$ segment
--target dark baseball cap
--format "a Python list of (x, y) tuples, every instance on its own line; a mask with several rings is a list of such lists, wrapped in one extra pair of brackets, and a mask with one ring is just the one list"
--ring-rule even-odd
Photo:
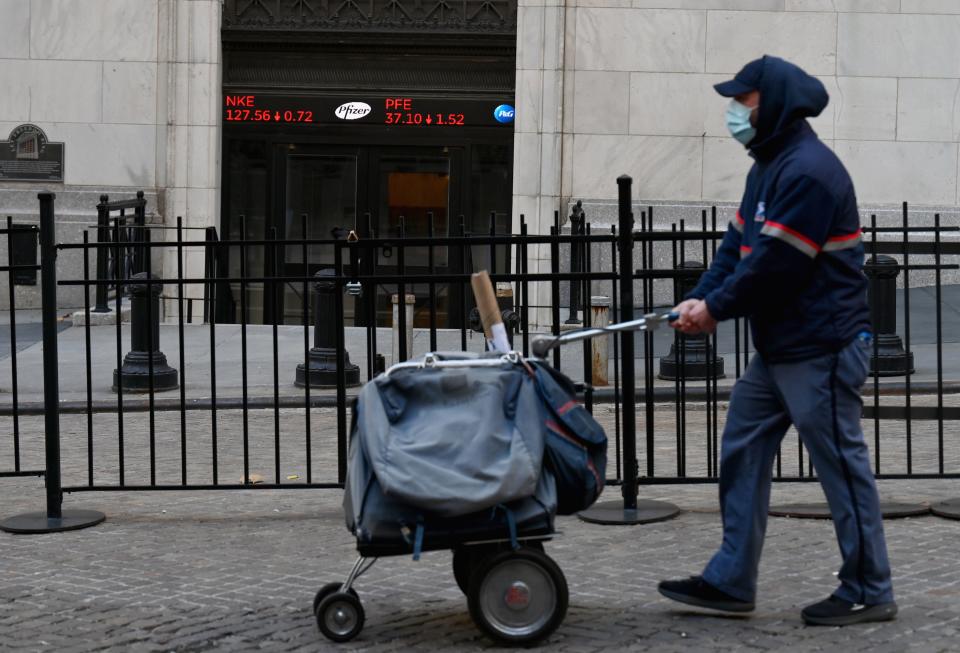
[(732, 97), (753, 91), (758, 90), (763, 73), (763, 67), (764, 59), (760, 58), (748, 63), (735, 75), (734, 79), (714, 85), (715, 90), (722, 96), (727, 97)]

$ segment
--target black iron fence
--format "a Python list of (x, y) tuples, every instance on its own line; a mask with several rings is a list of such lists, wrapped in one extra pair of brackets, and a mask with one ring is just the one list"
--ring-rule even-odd
[[(960, 418), (960, 401), (946, 402), (960, 390), (957, 370), (945, 371), (945, 362), (952, 360), (943, 350), (959, 343), (956, 311), (944, 297), (943, 274), (954, 273), (951, 295), (956, 292), (960, 242), (956, 238), (960, 227), (942, 225), (939, 213), (928, 214), (924, 220), (913, 218), (904, 202), (899, 226), (878, 227), (876, 214), (870, 216), (864, 235), (871, 315), (876, 335), (871, 363), (871, 377), (864, 389), (864, 420), (870, 420), (874, 471), (879, 479), (957, 477), (960, 467), (955, 443), (945, 443), (945, 423)], [(674, 334), (668, 355), (661, 357), (666, 344), (647, 333), (643, 338), (645, 419), (647, 456), (644, 483), (667, 483), (717, 480), (722, 403), (729, 399), (731, 384), (720, 381), (726, 376), (735, 381), (746, 366), (752, 353), (746, 319), (723, 324), (709, 337), (687, 338)], [(677, 286), (676, 299), (693, 284), (715, 253), (726, 227), (718, 229), (716, 209), (703, 211), (698, 230), (680, 222), (669, 232), (653, 230), (653, 207), (649, 207), (640, 213), (640, 233), (635, 236), (642, 264), (635, 277), (641, 280), (642, 311), (654, 310), (657, 284), (668, 279)], [(814, 469), (797, 435), (793, 444), (785, 443), (777, 457), (774, 479), (784, 481), (815, 480)], [(662, 447), (666, 429), (658, 428), (657, 399), (673, 404), (673, 419), (659, 421), (674, 430), (674, 447)], [(698, 438), (689, 443), (691, 416), (697, 416)], [(697, 471), (689, 470), (690, 453), (704, 457)], [(926, 274), (928, 286), (915, 287), (911, 275)], [(674, 388), (668, 393), (654, 379), (674, 379)], [(669, 260), (662, 269), (647, 262)], [(913, 361), (918, 351), (924, 360), (922, 366)], [(658, 467), (657, 448), (666, 451)], [(922, 296), (922, 306), (914, 307), (917, 294)], [(924, 333), (916, 334), (918, 316)], [(654, 366), (659, 356), (659, 373)]]
[(35, 264), (21, 264), (16, 256), (15, 237), (27, 230), (35, 237), (39, 230), (34, 226), (14, 225), (12, 217), (7, 216), (4, 228), (0, 228), (0, 235), (5, 241), (6, 257), (7, 265), (0, 266), (0, 273), (6, 273), (9, 313), (5, 335), (9, 345), (10, 377), (9, 391), (13, 408), (11, 415), (9, 442), (1, 444), (9, 447), (4, 458), (4, 463), (0, 465), (0, 477), (23, 476), (40, 476), (44, 474), (40, 465), (35, 469), (25, 469), (22, 463), (20, 443), (21, 439), (19, 413), (16, 409), (19, 403), (18, 392), (18, 366), (17, 357), (19, 348), (17, 326), (17, 302), (16, 283), (19, 275), (30, 275), (34, 278), (42, 266)]
[(146, 222), (146, 200), (143, 192), (139, 191), (134, 199), (118, 200), (110, 201), (109, 195), (101, 195), (97, 208), (98, 217), (96, 231), (96, 241), (102, 246), (97, 250), (96, 263), (96, 278), (101, 279), (112, 279), (113, 283), (102, 283), (95, 286), (95, 303), (94, 312), (109, 312), (108, 294), (111, 289), (119, 296), (117, 281), (129, 280), (133, 275), (146, 269), (146, 258), (149, 254), (149, 250), (143, 246)]
[[(25, 384), (11, 280), (9, 395), (0, 395), (0, 419), (11, 420), (13, 439), (0, 443), (2, 475), (45, 473), (57, 506), (62, 492), (189, 489), (334, 488), (344, 484), (350, 402), (357, 386), (391, 363), (438, 349), (483, 349), (483, 339), (469, 328), (469, 282), (474, 268), (505, 270), (491, 275), (500, 290), (515, 349), (528, 355), (532, 337), (668, 309), (711, 261), (725, 228), (715, 209), (704, 210), (697, 226), (680, 221), (668, 230), (654, 228), (654, 208), (646, 207), (634, 217), (628, 197), (617, 225), (596, 226), (578, 214), (567, 234), (557, 218), (549, 234), (531, 234), (522, 215), (516, 233), (412, 238), (399, 235), (295, 240), (263, 239), (219, 240), (215, 232), (138, 225), (136, 271), (118, 277), (94, 262), (108, 249), (121, 262), (123, 241), (93, 238), (104, 224), (91, 225), (82, 242), (53, 246), (53, 197), (47, 197), (40, 233), (44, 290), (44, 384)], [(880, 227), (872, 217), (864, 230), (875, 328), (874, 376), (864, 389), (864, 418), (870, 421), (875, 470), (880, 478), (960, 478), (959, 433), (944, 426), (960, 417), (960, 369), (950, 366), (947, 348), (956, 346), (958, 330), (944, 295), (958, 286), (943, 284), (944, 274), (957, 274), (960, 251), (956, 226), (942, 226), (939, 214), (913, 220), (904, 204), (901, 225)], [(708, 337), (686, 338), (668, 330), (603, 338), (552, 352), (552, 363), (582, 383), (583, 399), (610, 434), (611, 483), (623, 483), (628, 502), (643, 483), (711, 482), (717, 480), (724, 402), (752, 353), (745, 321), (733, 320)], [(131, 323), (75, 327), (56, 335), (56, 285), (83, 287), (87, 306), (100, 304), (102, 290), (114, 285), (117, 315), (123, 293), (131, 296)], [(776, 460), (775, 479), (804, 482), (816, 477), (798, 437), (787, 437)], [(295, 286), (303, 300), (297, 326), (265, 306)], [(83, 276), (55, 281), (56, 251), (80, 250)], [(458, 298), (445, 309), (459, 312), (456, 328), (438, 329), (437, 295)], [(378, 318), (377, 296), (395, 296), (396, 318), (387, 329)], [(251, 251), (267, 262), (261, 275), (248, 274), (246, 262)], [(204, 324), (192, 324), (189, 300), (203, 301)], [(311, 257), (321, 250), (331, 263), (309, 274)], [(460, 252), (455, 265), (437, 266), (440, 252)], [(226, 260), (232, 251), (239, 254), (239, 274), (232, 274)], [(288, 273), (292, 251), (300, 258), (299, 274)], [(389, 249), (393, 266), (386, 271), (377, 263)], [(408, 313), (407, 298), (413, 288), (420, 294)], [(160, 251), (165, 252), (164, 277), (158, 274)], [(916, 288), (919, 273), (929, 285)], [(411, 264), (413, 251), (426, 259)]]

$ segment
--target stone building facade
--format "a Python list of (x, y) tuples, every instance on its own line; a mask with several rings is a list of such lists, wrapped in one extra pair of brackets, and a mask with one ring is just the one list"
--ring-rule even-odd
[(848, 166), (864, 206), (895, 205), (905, 201), (955, 212), (960, 199), (958, 180), (958, 142), (960, 138), (960, 4), (949, 0), (580, 0), (569, 2), (535, 0), (521, 3), (518, 43), (518, 115), (515, 159), (533, 162), (516, 173), (514, 191), (520, 211), (541, 213), (570, 198), (610, 200), (616, 197), (615, 176), (623, 171), (633, 176), (640, 199), (697, 204), (738, 200), (751, 161), (727, 133), (723, 122), (724, 102), (710, 86), (734, 74), (745, 62), (767, 53), (790, 59), (826, 83), (832, 102), (812, 126)]
[[(464, 56), (464, 69), (478, 74), (463, 97), (513, 93), (511, 192), (513, 223), (523, 214), (534, 232), (547, 232), (556, 211), (566, 214), (572, 201), (582, 200), (591, 221), (614, 221), (615, 176), (631, 174), (638, 202), (658, 205), (658, 224), (666, 228), (679, 217), (697, 217), (701, 206), (719, 204), (723, 213), (738, 199), (750, 160), (724, 130), (722, 101), (710, 87), (738, 70), (745, 62), (766, 52), (791, 59), (824, 81), (832, 97), (829, 107), (812, 125), (851, 170), (863, 208), (890, 222), (898, 218), (900, 201), (910, 201), (918, 212), (941, 210), (945, 223), (957, 225), (960, 185), (960, 2), (949, 0), (479, 0), (365, 0), (280, 2), (273, 0), (0, 0), (0, 140), (22, 123), (38, 125), (50, 140), (66, 144), (63, 183), (0, 182), (0, 216), (12, 215), (17, 222), (35, 221), (37, 189), (56, 191), (60, 240), (76, 240), (93, 219), (100, 194), (120, 199), (145, 190), (150, 221), (171, 228), (182, 215), (188, 238), (202, 239), (204, 226), (224, 227), (224, 84), (233, 79), (224, 65), (227, 34), (241, 15), (290, 48), (300, 43), (331, 49), (349, 32), (357, 43), (382, 41), (382, 34), (405, 35), (395, 47), (418, 47), (425, 58), (434, 39), (454, 48), (457, 38), (456, 15), (465, 34), (510, 35), (515, 53), (515, 89), (504, 89), (478, 73), (485, 51), (480, 45)], [(186, 255), (187, 274), (201, 274), (204, 256), (198, 251)], [(63, 269), (77, 274), (83, 261), (74, 253), (63, 256)], [(62, 295), (64, 305), (80, 306), (85, 298), (75, 290)], [(35, 291), (21, 288), (23, 304), (34, 302)], [(175, 269), (171, 252), (162, 257), (164, 269)], [(244, 42), (256, 44), (259, 32), (251, 28)]]
[[(102, 193), (113, 199), (132, 198), (139, 189), (145, 191), (149, 222), (172, 225), (179, 214), (189, 226), (217, 224), (219, 175), (220, 79), (220, 0), (0, 0), (0, 19), (5, 35), (0, 41), (0, 139), (21, 123), (35, 124), (53, 141), (65, 144), (64, 183), (0, 182), (0, 213), (21, 222), (36, 222), (37, 206), (36, 191), (43, 188), (55, 191), (59, 241), (79, 241), (82, 229), (96, 221), (96, 206)], [(60, 256), (62, 275), (80, 275), (83, 261), (77, 252), (65, 252)], [(82, 306), (84, 299), (79, 288), (60, 288), (60, 302), (67, 307)], [(38, 305), (38, 293), (29, 287), (21, 288), (23, 306)], [(202, 271), (202, 259), (190, 254), (190, 265)], [(203, 233), (190, 231), (190, 238)]]

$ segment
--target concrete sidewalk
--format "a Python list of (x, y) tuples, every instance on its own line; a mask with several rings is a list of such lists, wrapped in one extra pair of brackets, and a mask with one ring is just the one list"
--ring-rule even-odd
[[(171, 366), (180, 370), (188, 401), (201, 401), (210, 398), (215, 371), (217, 398), (225, 401), (239, 400), (243, 394), (242, 329), (239, 324), (216, 325), (212, 335), (209, 325), (184, 325), (184, 357), (185, 365), (181, 366), (178, 326), (164, 323), (160, 328), (161, 348)], [(85, 402), (87, 398), (86, 363), (86, 329), (81, 326), (63, 329), (58, 339), (60, 389), (62, 402)], [(274, 392), (273, 327), (260, 325), (246, 326), (246, 372), (248, 397), (272, 399)], [(118, 367), (117, 326), (90, 326), (91, 398), (95, 404), (116, 404), (118, 396), (111, 390), (113, 370)], [(304, 390), (294, 386), (295, 370), (304, 360), (304, 328), (295, 326), (277, 327), (278, 394), (282, 398), (297, 400), (304, 398)], [(18, 338), (17, 360), (19, 401), (23, 404), (39, 404), (42, 400), (42, 344), (38, 341), (24, 347)], [(937, 377), (937, 346), (917, 338), (912, 348), (917, 372), (910, 379), (914, 384), (934, 383)], [(943, 376), (945, 381), (960, 382), (960, 357), (954, 355), (960, 336), (960, 318), (959, 314), (952, 330), (944, 329)], [(347, 327), (346, 346), (351, 361), (360, 367), (362, 382), (367, 379), (366, 329)], [(584, 379), (583, 344), (572, 344), (561, 349), (561, 367), (574, 379)], [(726, 330), (721, 333), (719, 350), (725, 361), (726, 377), (717, 383), (721, 389), (732, 387), (737, 365)], [(0, 359), (0, 406), (11, 406), (10, 384), (12, 359), (9, 355)], [(673, 341), (673, 332), (665, 329), (657, 332), (653, 353), (655, 370), (659, 371), (659, 358), (667, 354)], [(442, 330), (436, 337), (439, 351), (458, 351), (462, 348), (459, 330)], [(385, 355), (387, 366), (391, 364), (392, 331), (381, 327), (377, 332), (377, 351)], [(414, 333), (412, 356), (419, 356), (429, 351), (429, 332), (417, 329)], [(484, 344), (482, 335), (467, 331), (467, 350), (481, 352)], [(120, 355), (125, 355), (130, 347), (129, 325), (122, 325), (120, 332)], [(155, 395), (162, 403), (179, 402), (179, 389)], [(880, 380), (884, 387), (903, 385), (904, 377), (891, 377)], [(644, 366), (642, 357), (636, 360), (636, 374), (642, 388)], [(311, 389), (312, 397), (333, 397), (336, 391)], [(668, 391), (676, 387), (673, 382), (655, 379), (655, 385)], [(614, 379), (613, 345), (610, 350), (609, 379)], [(123, 400), (132, 404), (144, 399), (127, 393)], [(23, 325), (17, 332), (31, 333), (30, 328), (40, 325)], [(703, 381), (690, 383), (690, 388), (704, 387)], [(642, 355), (644, 350), (641, 342), (636, 351)], [(314, 334), (308, 333), (310, 347)], [(211, 337), (214, 345), (211, 357)]]
[[(184, 366), (180, 364), (179, 326), (167, 322), (160, 327), (161, 348), (170, 364), (182, 373), (187, 401), (203, 401), (212, 396), (214, 373), (218, 400), (239, 401), (243, 394), (242, 327), (236, 324), (216, 325), (211, 334), (210, 325), (188, 324), (184, 327)], [(936, 298), (934, 288), (914, 288), (910, 294), (910, 340), (917, 372), (909, 380), (919, 385), (935, 383), (937, 376)], [(39, 406), (42, 401), (42, 351), (38, 313), (27, 311), (18, 314), (17, 350), (19, 402)], [(58, 342), (61, 401), (85, 403), (88, 391), (86, 379), (87, 329), (62, 320)], [(261, 325), (246, 326), (247, 397), (272, 401), (274, 386), (273, 327)], [(117, 404), (116, 394), (111, 390), (113, 370), (118, 366), (117, 326), (90, 326), (91, 400), (98, 405)], [(955, 355), (960, 342), (960, 285), (943, 286), (940, 303), (943, 379), (951, 383), (948, 392), (960, 392), (960, 356)], [(304, 328), (300, 326), (277, 327), (277, 392), (283, 400), (300, 401), (305, 392), (293, 384), (297, 365), (304, 361)], [(9, 319), (0, 319), (0, 408), (12, 405)], [(717, 383), (721, 390), (731, 387), (736, 374), (734, 325), (724, 322), (718, 330), (717, 349), (724, 360), (726, 377)], [(367, 380), (367, 340), (364, 328), (346, 327), (346, 347), (350, 360), (361, 368), (361, 380)], [(573, 379), (584, 379), (584, 344), (572, 344), (561, 349), (561, 366)], [(655, 372), (659, 370), (659, 358), (668, 354), (676, 333), (666, 328), (655, 331), (653, 353)], [(439, 330), (437, 336), (438, 351), (459, 351), (462, 347), (460, 330)], [(378, 328), (376, 349), (392, 364), (392, 329)], [(420, 356), (431, 349), (428, 330), (415, 329), (411, 356)], [(639, 387), (643, 388), (643, 335), (638, 333), (636, 371)], [(467, 330), (467, 350), (480, 352), (485, 347), (482, 335)], [(130, 350), (129, 323), (120, 328), (120, 357)], [(902, 392), (903, 377), (882, 378), (881, 384), (893, 392)], [(156, 394), (161, 405), (179, 403), (179, 390)], [(312, 397), (328, 404), (335, 391), (312, 389)], [(609, 378), (614, 379), (614, 349), (611, 335)], [(655, 379), (655, 386), (670, 392), (676, 384)], [(902, 309), (899, 315), (898, 334), (907, 335)], [(127, 394), (124, 402), (133, 405), (145, 399)], [(308, 346), (313, 346), (313, 327), (306, 331)], [(703, 388), (704, 382), (692, 382), (691, 388)]]

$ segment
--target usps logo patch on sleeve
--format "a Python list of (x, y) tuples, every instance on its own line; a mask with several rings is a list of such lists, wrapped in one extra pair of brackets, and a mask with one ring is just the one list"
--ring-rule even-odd
[(758, 203), (754, 218), (754, 222), (765, 222), (765, 202), (763, 201), (758, 202)]

